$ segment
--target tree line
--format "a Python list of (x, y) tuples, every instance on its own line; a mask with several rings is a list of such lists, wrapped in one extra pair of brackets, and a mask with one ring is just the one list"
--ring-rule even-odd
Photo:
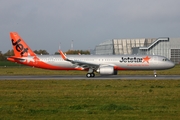
[[(79, 54), (84, 55), (89, 55), (90, 53), (90, 51), (86, 50), (69, 50), (63, 53), (70, 55), (74, 54), (75, 55)], [(60, 53), (59, 52), (55, 52), (56, 55)]]
[[(0, 61), (4, 61), (7, 60), (7, 57), (12, 56), (14, 56), (14, 50), (9, 50), (5, 53), (2, 53), (2, 51), (0, 51)], [(87, 50), (69, 50), (63, 53), (70, 54), (86, 54), (86, 55), (91, 53)], [(49, 55), (49, 53), (45, 50), (40, 50), (42, 49), (38, 50), (35, 50), (34, 53), (38, 55)], [(58, 55), (59, 55), (59, 52), (56, 52), (53, 54)]]

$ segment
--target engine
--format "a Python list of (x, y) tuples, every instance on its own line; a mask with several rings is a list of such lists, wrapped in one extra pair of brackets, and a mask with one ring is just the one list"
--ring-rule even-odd
[(102, 75), (117, 75), (117, 71), (116, 69), (115, 71), (113, 66), (100, 66), (97, 70), (97, 72), (101, 74)]

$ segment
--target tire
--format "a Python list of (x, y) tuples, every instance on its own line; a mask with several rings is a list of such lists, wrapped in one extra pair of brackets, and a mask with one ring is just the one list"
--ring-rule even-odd
[(156, 78), (157, 76), (155, 73), (154, 77)]
[(87, 78), (90, 78), (91, 76), (90, 72), (89, 74), (88, 72), (86, 75)]
[(91, 77), (95, 77), (95, 74), (93, 73), (91, 73)]

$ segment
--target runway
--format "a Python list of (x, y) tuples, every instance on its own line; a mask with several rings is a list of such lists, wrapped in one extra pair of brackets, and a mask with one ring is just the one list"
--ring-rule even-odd
[(79, 75), (75, 76), (77, 75), (72, 76), (60, 75), (42, 76), (34, 75), (29, 75), (27, 76), (0, 76), (0, 80), (180, 80), (180, 75), (160, 75), (155, 78), (154, 76), (150, 75), (121, 75), (104, 76), (97, 76), (93, 78), (88, 78), (82, 75), (82, 76)]

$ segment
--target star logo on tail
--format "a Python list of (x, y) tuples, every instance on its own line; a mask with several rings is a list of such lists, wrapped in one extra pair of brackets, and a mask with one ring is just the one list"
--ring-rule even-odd
[(143, 64), (145, 62), (149, 63), (150, 58), (147, 56), (143, 58)]

